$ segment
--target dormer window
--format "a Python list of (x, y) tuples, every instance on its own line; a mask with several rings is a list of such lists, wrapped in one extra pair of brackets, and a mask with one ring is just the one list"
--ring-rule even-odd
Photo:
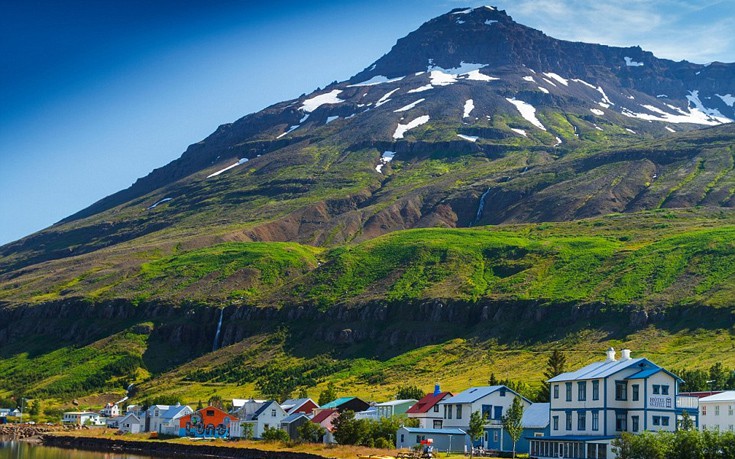
[(276, 415), (276, 410), (274, 409), (272, 409), (271, 412), (272, 417), (275, 417)]

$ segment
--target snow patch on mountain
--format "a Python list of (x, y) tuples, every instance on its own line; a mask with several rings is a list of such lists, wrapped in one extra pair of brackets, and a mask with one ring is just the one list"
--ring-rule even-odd
[(727, 106), (732, 107), (735, 105), (735, 96), (728, 94), (725, 95), (715, 94), (718, 97), (724, 102)]
[(456, 135), (464, 140), (466, 140), (471, 142), (475, 142), (480, 138), (477, 136), (471, 136), (460, 134), (458, 134)]
[(711, 117), (716, 121), (720, 123), (728, 123), (734, 121), (722, 115), (719, 110), (715, 109), (709, 109), (705, 107), (699, 98), (699, 90), (691, 90), (686, 97), (691, 105), (694, 105), (695, 109)]
[(328, 124), (335, 120), (339, 118), (339, 116), (329, 116), (327, 119), (325, 124)]
[(357, 87), (372, 86), (387, 83), (391, 83), (401, 81), (406, 77), (399, 77), (391, 79), (381, 75), (377, 75), (366, 81), (346, 86), (349, 87)]
[(396, 92), (401, 88), (397, 88), (387, 93), (378, 100), (375, 105), (376, 108), (390, 101), (390, 96)]
[(664, 128), (670, 132), (675, 133), (676, 131), (672, 128), (668, 126), (664, 126), (666, 127)]
[(524, 76), (523, 79), (524, 80), (528, 82), (535, 83), (533, 76), (528, 75), (530, 76)]
[(499, 78), (493, 77), (483, 74), (478, 70), (474, 70), (464, 74), (467, 80), (479, 81), (483, 81), (487, 82), (499, 80)]
[(526, 131), (522, 129), (512, 128), (511, 129), (512, 131), (516, 133), (525, 137), (527, 137), (527, 135)]
[(473, 99), (469, 99), (465, 102), (464, 107), (463, 118), (467, 118), (471, 115), (470, 114), (474, 108), (474, 103)]
[(330, 93), (321, 94), (305, 100), (300, 108), (301, 110), (308, 113), (312, 112), (318, 108), (323, 105), (330, 104), (338, 104), (343, 102), (345, 100), (339, 99), (338, 95), (342, 93), (342, 90), (335, 89), (329, 92)]
[(515, 106), (523, 118), (525, 119), (538, 128), (545, 131), (547, 130), (535, 115), (536, 109), (532, 105), (520, 100), (513, 98), (506, 98), (506, 100)]
[(407, 111), (412, 109), (425, 100), (426, 99), (422, 98), (412, 103), (400, 108), (396, 110), (394, 110), (394, 113), (398, 113)]
[(564, 86), (568, 86), (568, 80), (555, 73), (551, 72), (545, 72), (544, 75), (564, 85)]
[(540, 86), (538, 86), (538, 88), (540, 91), (546, 93), (544, 94), (548, 94), (550, 93), (547, 89)]
[(624, 59), (627, 67), (639, 67), (644, 65), (643, 63), (634, 61), (633, 59), (627, 56), (624, 57)]
[(406, 124), (401, 124), (399, 123), (393, 135), (393, 139), (402, 139), (407, 131), (417, 127), (424, 124), (428, 122), (430, 118), (429, 115), (424, 115), (417, 118)]
[(497, 20), (487, 20), (483, 23), (486, 25), (491, 25), (498, 22)]
[(299, 125), (295, 125), (290, 127), (289, 129), (278, 136), (277, 135), (276, 139), (279, 139), (292, 132), (296, 129), (300, 127), (300, 123)]
[(238, 166), (247, 162), (248, 162), (248, 158), (242, 158), (235, 163), (218, 171), (211, 174), (207, 176), (207, 178), (211, 178), (219, 175)]
[(719, 111), (705, 108), (699, 99), (697, 91), (691, 91), (687, 97), (694, 107), (689, 107), (687, 112), (672, 106), (666, 106), (676, 110), (677, 114), (668, 113), (656, 107), (649, 105), (642, 105), (641, 107), (655, 114), (654, 115), (634, 112), (624, 107), (621, 113), (625, 116), (650, 121), (657, 121), (677, 124), (686, 123), (712, 126), (734, 121), (721, 115)]
[(156, 202), (147, 208), (147, 210), (151, 210), (155, 208), (159, 205), (172, 200), (174, 198), (166, 197)]
[(605, 113), (601, 110), (594, 108), (590, 109), (590, 111), (594, 114), (598, 116), (603, 116), (604, 114)]
[(380, 163), (375, 167), (376, 171), (382, 174), (382, 168), (388, 163), (392, 161), (395, 155), (395, 152), (391, 151), (384, 151), (380, 159)]
[(483, 81), (490, 81), (498, 79), (496, 78), (487, 76), (480, 73), (479, 70), (488, 64), (482, 64), (461, 62), (459, 67), (446, 69), (433, 65), (433, 60), (430, 58), (427, 70), (430, 74), (431, 84), (435, 86), (444, 86), (458, 82), (458, 78), (463, 77), (469, 79)]
[(434, 87), (433, 85), (429, 84), (407, 91), (407, 93), (417, 93), (422, 92), (433, 89)]

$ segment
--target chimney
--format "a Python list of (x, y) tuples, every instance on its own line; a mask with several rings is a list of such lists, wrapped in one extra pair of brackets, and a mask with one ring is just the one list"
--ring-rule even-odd
[(610, 347), (606, 352), (607, 356), (606, 362), (609, 362), (616, 361), (616, 353), (614, 349), (615, 348)]
[(440, 386), (438, 382), (437, 384), (436, 382), (433, 395), (436, 396), (440, 394), (441, 392)]
[(630, 356), (631, 350), (627, 349), (623, 349), (621, 352), (622, 355), (621, 359), (624, 360), (630, 360), (631, 358), (631, 354)]

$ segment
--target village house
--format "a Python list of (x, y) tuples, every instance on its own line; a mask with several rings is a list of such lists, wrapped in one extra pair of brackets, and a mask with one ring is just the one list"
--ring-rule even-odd
[(379, 412), (377, 406), (370, 406), (367, 410), (361, 411), (355, 413), (355, 419), (363, 419), (372, 420), (376, 421), (380, 419)]
[(699, 398), (699, 430), (719, 431), (723, 432), (728, 431), (733, 432), (735, 424), (735, 391), (727, 391), (704, 397)]
[(238, 419), (222, 410), (213, 406), (212, 405), (179, 418), (179, 431), (178, 435), (181, 437), (206, 438), (229, 438), (231, 435), (231, 428), (237, 425)]
[(310, 422), (310, 418), (305, 414), (301, 412), (297, 412), (286, 417), (281, 421), (281, 429), (287, 432), (291, 440), (299, 440), (298, 428), (305, 423)]
[(163, 421), (163, 414), (172, 406), (168, 405), (151, 405), (145, 412), (145, 431), (152, 432), (159, 432), (160, 425)]
[[(549, 415), (550, 403), (534, 403), (524, 410), (521, 422), (523, 430), (521, 435), (515, 446), (516, 453), (528, 454), (530, 450), (530, 439), (549, 435)], [(513, 442), (509, 434), (503, 427), (502, 423), (493, 423), (485, 426), (484, 442), (483, 447), (490, 451), (513, 452)]]
[(422, 398), (405, 412), (409, 418), (414, 418), (419, 420), (419, 427), (425, 429), (441, 429), (443, 426), (443, 414), (440, 408), (439, 402), (453, 396), (451, 392), (441, 392), (439, 385), (436, 385), (433, 393), (428, 394)]
[(524, 409), (530, 406), (531, 402), (504, 385), (472, 387), (452, 397), (443, 399), (439, 404), (443, 417), (443, 428), (454, 427), (468, 430), (471, 413), (478, 411), (484, 416), (488, 423), (500, 423), (503, 416), (511, 406), (515, 397), (521, 398)]
[(394, 416), (404, 415), (413, 405), (417, 403), (417, 400), (413, 399), (406, 399), (402, 400), (394, 400), (376, 404), (378, 414), (378, 418), (388, 418)]
[(177, 404), (177, 405), (169, 407), (170, 408), (161, 414), (157, 432), (168, 435), (179, 435), (180, 426), (179, 419), (194, 412), (189, 406), (183, 406)]
[(117, 429), (122, 432), (127, 433), (131, 433), (133, 434), (142, 432), (145, 426), (144, 421), (139, 418), (136, 414), (131, 412), (125, 415), (118, 419), (117, 424)]
[(302, 398), (298, 399), (289, 399), (284, 401), (281, 405), (285, 412), (289, 415), (297, 413), (312, 414), (315, 409), (319, 408), (319, 405), (310, 398)]
[(322, 426), (326, 430), (326, 434), (324, 436), (322, 440), (324, 444), (330, 444), (335, 443), (333, 435), (334, 428), (333, 424), (334, 420), (338, 417), (340, 413), (335, 409), (322, 409), (314, 415), (311, 421)]
[(69, 425), (74, 425), (83, 426), (81, 425), (93, 426), (106, 425), (102, 421), (99, 413), (91, 412), (64, 412), (62, 416), (62, 424)]
[(358, 412), (367, 410), (370, 406), (370, 404), (356, 397), (341, 397), (326, 404), (320, 407), (320, 409), (335, 409), (340, 412), (349, 410), (354, 412)]
[(243, 418), (241, 417), (238, 421), (240, 425), (245, 424), (251, 424), (253, 427), (253, 438), (261, 438), (264, 432), (270, 428), (280, 428), (282, 420), (288, 416), (285, 410), (275, 401), (271, 400), (264, 403), (252, 414), (248, 414)]
[(114, 418), (120, 416), (121, 412), (119, 405), (116, 402), (115, 404), (111, 403), (107, 403), (104, 408), (100, 412), (101, 417)]
[(675, 431), (679, 417), (685, 410), (696, 423), (697, 411), (697, 398), (677, 396), (680, 378), (644, 358), (632, 358), (629, 350), (623, 350), (621, 359), (617, 361), (615, 352), (612, 348), (607, 351), (607, 357), (604, 361), (593, 363), (573, 372), (567, 372), (550, 379), (550, 429), (548, 435), (531, 439), (530, 452), (532, 457), (551, 458), (611, 459), (615, 456), (609, 443), (623, 432), (639, 433), (643, 431)]
[(471, 448), (470, 437), (464, 430), (457, 428), (431, 429), (404, 427), (397, 429), (396, 438), (396, 449), (409, 449), (424, 442), (430, 443), (436, 452), (447, 452), (462, 453), (467, 451)]

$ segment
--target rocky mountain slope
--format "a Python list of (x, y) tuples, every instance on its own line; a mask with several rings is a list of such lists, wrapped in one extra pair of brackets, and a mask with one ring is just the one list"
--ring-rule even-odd
[[(0, 370), (9, 377), (0, 394), (21, 386), (45, 395), (77, 394), (124, 380), (140, 380), (174, 370), (179, 381), (235, 383), (236, 376), (222, 377), (228, 366), (244, 367), (274, 338), (288, 368), (329, 361), (338, 372), (344, 359), (388, 359), (460, 337), (488, 350), (493, 342), (524, 349), (517, 336), (529, 336), (538, 350), (571, 334), (576, 345), (630, 339), (645, 345), (648, 325), (663, 327), (659, 343), (689, 342), (682, 314), (696, 315), (707, 332), (729, 327), (735, 266), (732, 235), (735, 215), (735, 64), (703, 65), (659, 59), (637, 47), (625, 48), (559, 41), (515, 22), (503, 11), (484, 7), (455, 10), (432, 20), (399, 41), (390, 52), (353, 77), (222, 126), (177, 159), (133, 184), (47, 229), (0, 248)], [(206, 372), (200, 360), (176, 368), (225, 344), (250, 353), (234, 364), (224, 348), (215, 356), (223, 367)], [(414, 333), (424, 317), (451, 325), (434, 334)], [(261, 376), (242, 376), (254, 391), (268, 382), (269, 368)], [(560, 334), (531, 326), (546, 319), (559, 321)], [(355, 378), (367, 382), (382, 365), (373, 365)], [(321, 385), (324, 374), (292, 387)], [(210, 342), (224, 315), (222, 339)], [(223, 313), (204, 306), (227, 306)], [(524, 327), (508, 327), (520, 319)]]

